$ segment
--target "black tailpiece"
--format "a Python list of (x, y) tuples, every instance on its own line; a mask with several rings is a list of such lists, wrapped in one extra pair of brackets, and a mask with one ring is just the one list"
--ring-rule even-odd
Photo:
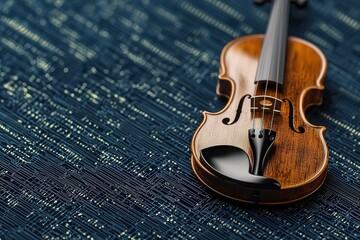
[[(234, 146), (224, 145), (213, 146), (202, 150), (200, 159), (206, 168), (215, 175), (228, 180), (237, 182), (239, 184), (248, 187), (255, 188), (278, 189), (281, 187), (279, 182), (274, 179), (262, 176), (258, 176), (262, 173), (262, 168), (264, 161), (264, 159), (257, 163), (258, 159), (262, 156), (266, 157), (268, 151), (264, 154), (262, 154), (263, 150), (268, 145), (268, 141), (266, 140), (262, 142), (259, 136), (252, 138), (250, 134), (250, 142), (256, 147), (252, 149), (257, 157), (254, 160), (254, 173), (255, 174), (250, 173), (250, 163), (249, 158), (246, 152), (240, 148)], [(259, 145), (264, 144), (264, 147), (260, 147)], [(256, 153), (260, 151), (260, 155)]]

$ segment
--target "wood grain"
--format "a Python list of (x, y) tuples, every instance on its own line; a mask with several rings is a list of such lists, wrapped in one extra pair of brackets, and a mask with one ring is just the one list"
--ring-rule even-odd
[[(275, 148), (268, 160), (265, 167), (264, 176), (276, 179), (282, 185), (280, 190), (256, 189), (260, 195), (260, 204), (277, 204), (295, 201), (307, 196), (320, 187), (326, 177), (328, 158), (328, 150), (323, 134), (325, 127), (312, 125), (306, 118), (305, 111), (308, 106), (321, 104), (322, 99), (320, 91), (324, 89), (323, 82), (326, 70), (327, 62), (322, 52), (312, 44), (298, 38), (290, 37), (288, 41), (288, 46), (286, 60), (284, 85), (278, 89), (277, 95), (279, 99), (287, 98), (293, 103), (295, 115), (294, 124), (296, 128), (300, 126), (305, 127), (305, 133), (296, 133), (290, 129), (288, 115), (290, 105), (283, 103), (281, 107), (281, 114), (275, 115), (274, 119), (273, 130), (277, 132), (277, 136), (275, 140)], [(221, 56), (221, 62), (217, 94), (230, 98), (227, 104), (220, 112), (215, 113), (203, 112), (204, 119), (193, 136), (191, 147), (192, 155), (191, 160), (193, 169), (197, 177), (207, 186), (218, 193), (233, 199), (246, 202), (252, 202), (252, 196), (255, 190), (247, 187), (240, 186), (233, 182), (222, 179), (209, 172), (201, 163), (199, 159), (201, 149), (218, 145), (231, 145), (239, 147), (246, 151), (252, 164), (252, 153), (248, 138), (248, 131), (255, 123), (255, 128), (260, 128), (262, 113), (256, 113), (254, 117), (250, 110), (250, 99), (244, 102), (242, 114), (238, 122), (232, 125), (226, 125), (222, 123), (222, 119), (227, 117), (231, 119), (235, 117), (237, 107), (241, 97), (247, 94), (264, 95), (264, 87), (255, 87), (254, 80), (262, 43), (263, 35), (250, 35), (234, 40), (224, 47)], [(264, 127), (269, 129), (272, 115), (268, 113), (264, 117)], [(266, 94), (276, 96), (275, 85), (269, 85)]]

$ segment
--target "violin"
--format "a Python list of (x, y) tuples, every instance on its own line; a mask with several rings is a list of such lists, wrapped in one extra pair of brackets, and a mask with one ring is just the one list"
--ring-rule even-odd
[[(324, 135), (325, 127), (312, 125), (307, 119), (305, 112), (309, 106), (322, 104), (321, 92), (324, 88), (323, 83), (327, 67), (327, 60), (320, 49), (305, 40), (287, 35), (291, 0), (273, 0), (271, 12), (265, 34), (249, 35), (232, 40), (222, 50), (220, 61), (220, 70), (216, 93), (228, 99), (226, 106), (220, 111), (215, 113), (203, 112), (203, 120), (193, 136), (191, 144), (191, 163), (193, 171), (199, 180), (210, 189), (228, 198), (248, 203), (265, 204), (282, 204), (296, 201), (304, 198), (316, 191), (323, 183), (326, 177), (328, 161), (328, 150)], [(297, 5), (304, 6), (306, 1), (296, 0)]]

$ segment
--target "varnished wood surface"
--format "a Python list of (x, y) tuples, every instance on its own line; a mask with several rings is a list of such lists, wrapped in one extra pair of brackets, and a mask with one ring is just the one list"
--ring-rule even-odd
[[(260, 203), (267, 204), (274, 204), (294, 201), (302, 198), (310, 194), (320, 187), (325, 178), (328, 160), (328, 151), (323, 134), (325, 127), (315, 126), (308, 122), (304, 112), (308, 106), (321, 103), (322, 98), (320, 92), (324, 87), (322, 83), (326, 72), (326, 60), (320, 49), (305, 41), (291, 36), (289, 40), (286, 61), (284, 86), (278, 89), (278, 99), (288, 98), (293, 104), (295, 115), (294, 124), (297, 129), (300, 125), (305, 128), (305, 133), (299, 134), (290, 129), (288, 121), (289, 107), (283, 102), (280, 115), (275, 115), (273, 129), (277, 134), (275, 141), (275, 148), (268, 160), (265, 167), (264, 176), (276, 179), (281, 185), (281, 190), (260, 190)], [(259, 95), (264, 94), (264, 89), (259, 87), (255, 90), (254, 80), (260, 54), (263, 35), (250, 35), (232, 41), (222, 50), (218, 89), (216, 93), (229, 97), (228, 104), (218, 113), (204, 112), (204, 119), (194, 135), (191, 146), (192, 156), (192, 166), (195, 173), (200, 180), (210, 188), (223, 195), (240, 201), (251, 202), (251, 196), (255, 190), (237, 186), (234, 182), (227, 181), (219, 178), (211, 173), (199, 162), (200, 150), (214, 145), (231, 145), (239, 147), (246, 151), (252, 160), (252, 153), (247, 135), (255, 120), (255, 128), (260, 128), (262, 113), (256, 113), (255, 119), (250, 111), (250, 100), (244, 102), (242, 114), (238, 122), (232, 125), (226, 125), (222, 123), (222, 118), (234, 119), (239, 101), (244, 94)], [(264, 127), (270, 128), (271, 114), (265, 114)], [(267, 95), (275, 96), (275, 87), (269, 85)]]

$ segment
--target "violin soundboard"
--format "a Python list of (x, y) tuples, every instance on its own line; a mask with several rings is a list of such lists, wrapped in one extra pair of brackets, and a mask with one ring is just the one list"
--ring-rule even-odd
[(322, 49), (328, 60), (328, 69), (325, 81), (324, 102), (322, 106), (310, 109), (308, 116), (311, 123), (328, 127), (325, 136), (329, 146), (329, 171), (325, 183), (315, 194), (294, 204), (275, 207), (250, 206), (227, 200), (205, 188), (193, 174), (190, 164), (190, 139), (202, 119), (201, 111), (217, 112), (225, 105), (215, 95), (219, 64), (219, 56), (224, 45), (236, 37), (264, 32), (269, 5), (255, 6), (250, 1), (226, 0), (142, 1), (26, 1), (6, 0), (0, 6), (0, 237), (6, 239), (219, 239), (359, 239), (360, 225), (359, 177), (360, 155), (360, 118), (359, 114), (360, 94), (360, 2), (356, 0), (342, 1), (311, 1), (304, 13), (292, 9), (292, 24), (297, 24), (297, 28), (290, 27), (289, 34), (304, 38)]

